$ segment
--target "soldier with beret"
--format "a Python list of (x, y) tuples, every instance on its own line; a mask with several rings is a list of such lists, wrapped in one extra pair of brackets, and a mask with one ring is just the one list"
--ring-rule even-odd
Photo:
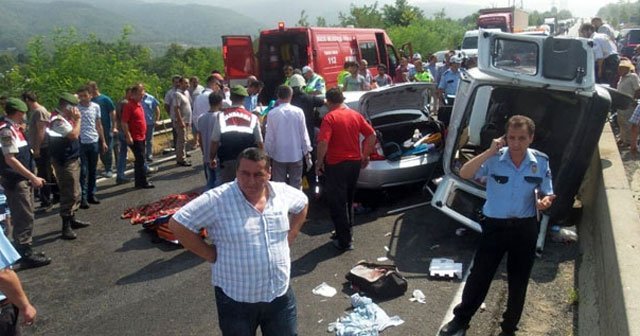
[(28, 143), (21, 127), (24, 123), (25, 115), (28, 109), (26, 105), (22, 100), (15, 98), (8, 98), (5, 104), (6, 115), (0, 122), (0, 143), (2, 148), (3, 160), (0, 160), (0, 175), (2, 179), (2, 184), (9, 202), (9, 207), (12, 215), (13, 233), (14, 244), (21, 257), (19, 261), (21, 268), (31, 268), (45, 266), (52, 261), (42, 253), (37, 253), (32, 250), (32, 242), (34, 221), (33, 202), (33, 188), (42, 188), (46, 181), (32, 173), (32, 158)]
[(81, 114), (76, 106), (79, 102), (77, 97), (70, 93), (63, 93), (59, 98), (59, 105), (52, 114), (49, 133), (50, 137), (50, 147), (53, 165), (58, 181), (60, 192), (60, 215), (62, 219), (62, 238), (68, 240), (76, 239), (77, 235), (73, 230), (91, 225), (90, 223), (77, 220), (74, 215), (79, 207), (81, 198), (80, 183), (80, 134)]

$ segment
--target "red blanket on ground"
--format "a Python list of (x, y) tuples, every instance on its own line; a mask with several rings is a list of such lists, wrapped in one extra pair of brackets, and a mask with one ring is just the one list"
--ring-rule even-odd
[(189, 193), (177, 194), (172, 194), (164, 197), (158, 201), (134, 208), (126, 209), (121, 216), (122, 219), (130, 218), (131, 225), (150, 223), (154, 222), (156, 219), (173, 215), (176, 212), (183, 206), (201, 194), (194, 192)]

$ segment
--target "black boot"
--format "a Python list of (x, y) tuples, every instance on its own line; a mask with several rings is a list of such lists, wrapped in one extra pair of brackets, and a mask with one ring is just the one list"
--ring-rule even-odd
[(84, 228), (90, 226), (91, 224), (90, 222), (80, 221), (75, 219), (75, 216), (71, 216), (70, 218), (71, 228), (76, 229)]
[(88, 202), (86, 198), (82, 198), (81, 200), (80, 207), (82, 209), (89, 209), (90, 207)]
[(62, 228), (62, 239), (69, 240), (73, 240), (77, 238), (77, 237), (76, 233), (72, 230), (71, 218), (73, 217), (66, 217), (66, 216), (61, 219), (63, 219)]
[(24, 269), (35, 268), (45, 266), (51, 263), (51, 258), (46, 257), (45, 253), (39, 252), (34, 252), (30, 245), (19, 245), (15, 247), (21, 256), (21, 259), (19, 259), (19, 269)]

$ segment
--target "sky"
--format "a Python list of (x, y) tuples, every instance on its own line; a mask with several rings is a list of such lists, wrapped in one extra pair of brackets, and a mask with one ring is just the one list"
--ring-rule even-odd
[[(488, 7), (505, 7), (514, 2), (514, 1), (519, 8), (521, 1), (523, 4), (525, 9), (542, 11), (546, 11), (555, 5), (559, 10), (568, 9), (575, 17), (590, 17), (595, 15), (599, 9), (607, 4), (619, 2), (616, 0), (449, 0), (451, 2), (472, 5), (480, 5)], [(426, 0), (409, 0), (409, 3), (415, 4), (427, 2)]]

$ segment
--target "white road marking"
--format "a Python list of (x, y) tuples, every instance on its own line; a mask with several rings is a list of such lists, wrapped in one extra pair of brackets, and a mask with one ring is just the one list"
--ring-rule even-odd
[(473, 265), (473, 261), (475, 257), (475, 252), (471, 259), (470, 265), (465, 272), (463, 278), (457, 291), (453, 298), (453, 299), (442, 322), (440, 327), (435, 335), (438, 336), (440, 328), (453, 319), (454, 316), (453, 311), (456, 305), (460, 303), (463, 291), (468, 277), (471, 269)]

